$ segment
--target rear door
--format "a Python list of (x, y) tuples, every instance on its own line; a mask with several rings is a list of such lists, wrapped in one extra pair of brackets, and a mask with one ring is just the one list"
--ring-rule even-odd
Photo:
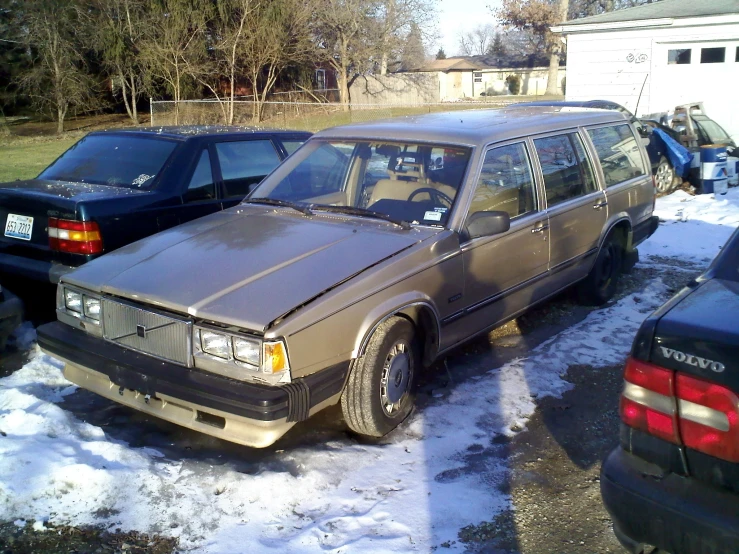
[(187, 186), (182, 195), (182, 205), (173, 210), (173, 216), (176, 212), (175, 220), (170, 226), (183, 223), (222, 210), (222, 200), (220, 196), (220, 189), (215, 170), (216, 165), (213, 145), (206, 144), (193, 154), (189, 170), (185, 173)]
[(534, 138), (533, 142), (544, 184), (550, 231), (550, 256), (549, 263), (553, 286), (558, 288), (585, 275), (588, 270), (588, 261), (597, 250), (599, 240), (607, 219), (606, 199), (596, 180), (592, 163), (587, 154), (580, 134), (575, 129), (564, 133)]
[(605, 186), (609, 213), (613, 218), (628, 215), (633, 225), (642, 221), (651, 215), (654, 192), (648, 162), (643, 154), (631, 125), (621, 122), (586, 129), (586, 134), (592, 146), (591, 150), (599, 158), (602, 181)]

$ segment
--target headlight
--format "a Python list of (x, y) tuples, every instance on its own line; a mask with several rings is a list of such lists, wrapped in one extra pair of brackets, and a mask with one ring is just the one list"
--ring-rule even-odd
[(78, 292), (71, 290), (65, 288), (64, 297), (65, 307), (70, 311), (81, 315), (83, 310), (82, 305), (82, 294)]
[(91, 297), (87, 295), (83, 295), (84, 315), (96, 321), (100, 321), (101, 306), (101, 302), (99, 298)]
[(240, 380), (255, 378), (276, 384), (290, 382), (290, 368), (285, 344), (282, 340), (264, 341), (258, 338), (209, 328), (196, 328), (194, 335), (194, 354), (196, 367)]
[(101, 298), (97, 294), (63, 284), (60, 284), (57, 289), (57, 313), (60, 321), (85, 330), (99, 336), (102, 332), (101, 320), (102, 316), (102, 309)]
[(231, 359), (231, 343), (230, 336), (205, 330), (201, 330), (200, 335), (202, 348), (205, 353), (227, 360)]
[(233, 337), (233, 350), (235, 359), (241, 362), (257, 367), (260, 365), (261, 347), (260, 341), (237, 337)]

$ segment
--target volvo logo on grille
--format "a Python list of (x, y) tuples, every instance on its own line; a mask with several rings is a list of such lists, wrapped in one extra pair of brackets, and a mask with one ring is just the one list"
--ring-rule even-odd
[(136, 328), (136, 332), (137, 336), (141, 338), (146, 339), (147, 329), (145, 326), (141, 325), (137, 325)]

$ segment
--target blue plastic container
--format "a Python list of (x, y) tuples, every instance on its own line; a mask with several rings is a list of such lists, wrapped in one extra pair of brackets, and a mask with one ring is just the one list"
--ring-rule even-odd
[(701, 192), (704, 194), (714, 193), (719, 194), (726, 194), (728, 187), (727, 158), (726, 146), (720, 145), (704, 145), (700, 147), (701, 177)]

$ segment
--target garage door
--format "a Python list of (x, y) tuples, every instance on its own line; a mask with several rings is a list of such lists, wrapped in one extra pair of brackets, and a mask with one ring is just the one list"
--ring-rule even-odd
[(707, 114), (725, 128), (735, 141), (739, 144), (739, 111), (737, 107), (736, 92), (739, 87), (739, 40), (724, 41), (682, 42), (659, 43), (654, 46), (653, 80), (651, 86), (651, 98), (649, 111), (664, 111), (677, 105), (692, 102), (703, 102)]

